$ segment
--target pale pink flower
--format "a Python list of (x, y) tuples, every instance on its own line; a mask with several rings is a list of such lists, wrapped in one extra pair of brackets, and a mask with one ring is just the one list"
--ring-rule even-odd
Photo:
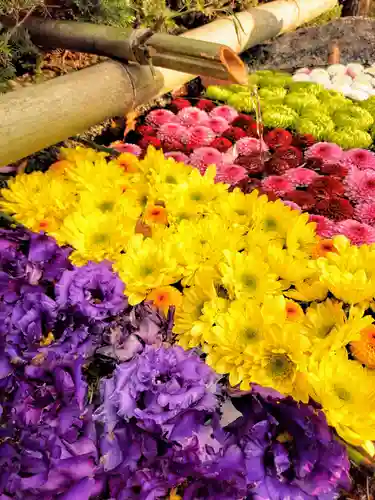
[(349, 173), (345, 179), (344, 182), (346, 189), (346, 193), (349, 199), (355, 202), (360, 203), (367, 202), (375, 200), (375, 171), (370, 169), (364, 170), (360, 170), (354, 166), (350, 169)]
[(208, 147), (200, 147), (195, 150), (190, 156), (189, 160), (189, 164), (194, 166), (199, 169), (203, 174), (209, 165), (218, 165), (222, 163), (222, 155), (219, 151), (214, 148)]
[(352, 244), (358, 245), (375, 243), (375, 229), (367, 224), (364, 224), (352, 219), (348, 219), (337, 224), (337, 232), (344, 235), (350, 240)]
[(278, 196), (282, 196), (289, 192), (293, 190), (293, 186), (291, 182), (282, 176), (270, 176), (264, 179), (263, 178), (261, 185), (263, 190), (274, 193)]
[(236, 184), (247, 177), (247, 173), (246, 169), (238, 165), (234, 164), (219, 164), (217, 167), (217, 174), (215, 179), (217, 182), (221, 182), (232, 185)]
[(344, 159), (348, 161), (353, 165), (361, 169), (368, 169), (375, 170), (375, 154), (371, 151), (364, 149), (356, 148), (348, 151), (344, 152)]
[(238, 116), (238, 112), (232, 107), (228, 105), (220, 105), (222, 106), (218, 106), (211, 110), (210, 115), (210, 117), (218, 117), (223, 118), (229, 123), (230, 123)]
[(294, 188), (297, 187), (301, 187), (310, 185), (315, 178), (319, 177), (319, 174), (312, 170), (306, 168), (300, 167), (288, 169), (284, 175), (284, 177), (292, 183)]
[(318, 142), (309, 147), (305, 152), (305, 159), (309, 159), (312, 158), (316, 159), (320, 159), (324, 162), (325, 161), (339, 161), (343, 155), (343, 151), (341, 147), (336, 144), (332, 143), (324, 142)]
[(173, 141), (179, 141), (180, 143), (187, 130), (187, 128), (183, 126), (178, 123), (165, 123), (159, 127), (157, 133), (157, 137), (162, 141), (172, 142)]
[(195, 107), (190, 106), (182, 109), (178, 112), (177, 117), (181, 124), (187, 127), (191, 127), (199, 125), (206, 125), (208, 121), (208, 115), (205, 111)]
[(226, 130), (230, 127), (229, 123), (226, 119), (219, 116), (215, 117), (210, 116), (208, 120), (207, 125), (215, 134), (220, 135)]
[(309, 222), (315, 222), (316, 224), (316, 233), (323, 238), (330, 238), (335, 234), (337, 234), (337, 231), (335, 229), (336, 224), (332, 221), (326, 217), (313, 214), (309, 216)]
[(239, 156), (248, 156), (261, 151), (263, 152), (268, 151), (268, 147), (266, 143), (262, 140), (256, 138), (250, 137), (246, 137), (239, 139), (236, 143), (234, 147), (235, 153)]
[(175, 161), (188, 164), (189, 162), (189, 157), (185, 154), (179, 151), (172, 151), (164, 154), (165, 157), (168, 158), (173, 158)]
[(375, 226), (375, 199), (374, 201), (366, 202), (358, 204), (355, 208), (354, 216), (360, 222), (368, 224), (372, 226)]
[(198, 147), (209, 146), (215, 137), (215, 133), (209, 127), (201, 125), (197, 125), (186, 129), (182, 139), (183, 143), (187, 144), (189, 148), (194, 149)]

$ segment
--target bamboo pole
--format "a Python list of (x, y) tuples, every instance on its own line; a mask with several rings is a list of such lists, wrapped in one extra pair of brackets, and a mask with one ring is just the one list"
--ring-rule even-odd
[(146, 66), (132, 65), (126, 66), (114, 61), (107, 61), (85, 69), (14, 92), (10, 92), (0, 97), (0, 114), (2, 118), (0, 128), (0, 166), (14, 162), (35, 152), (86, 130), (91, 126), (113, 116), (121, 116), (135, 107), (153, 98), (163, 85), (163, 79), (159, 71), (153, 76), (150, 69)]
[[(251, 47), (283, 33), (290, 31), (307, 22), (317, 17), (326, 11), (331, 9), (337, 5), (337, 0), (277, 0), (236, 14), (235, 18), (231, 16), (220, 18), (206, 25), (196, 28), (185, 33), (180, 36), (192, 39), (205, 40), (227, 45), (237, 53), (240, 53)], [(159, 69), (164, 76), (165, 84), (159, 95), (181, 87), (196, 75), (182, 73), (168, 69)]]

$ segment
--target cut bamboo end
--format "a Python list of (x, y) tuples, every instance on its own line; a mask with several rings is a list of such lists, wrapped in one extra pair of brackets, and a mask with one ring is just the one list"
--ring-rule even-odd
[(340, 50), (339, 46), (337, 42), (333, 42), (331, 46), (330, 47), (329, 55), (328, 59), (328, 63), (329, 65), (338, 64), (340, 63)]
[(228, 47), (223, 46), (220, 50), (220, 60), (223, 65), (226, 69), (231, 79), (235, 82), (239, 84), (246, 85), (248, 81), (248, 71), (246, 66), (239, 56), (231, 49)]

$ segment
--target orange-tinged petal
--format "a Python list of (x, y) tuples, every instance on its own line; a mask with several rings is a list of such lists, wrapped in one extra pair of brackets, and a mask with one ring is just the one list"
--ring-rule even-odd
[(166, 225), (168, 222), (167, 210), (163, 206), (152, 204), (148, 206), (147, 205), (144, 215), (144, 220), (149, 223), (153, 223), (162, 224)]
[(361, 331), (360, 336), (360, 340), (350, 342), (350, 350), (354, 357), (368, 368), (371, 369), (375, 369), (375, 325), (370, 325)]
[(166, 315), (167, 315), (170, 306), (175, 306), (176, 308), (180, 306), (182, 302), (182, 294), (175, 288), (171, 286), (167, 286), (165, 287), (160, 287), (153, 290), (148, 295), (146, 300), (152, 301), (154, 306), (155, 307), (160, 310)]

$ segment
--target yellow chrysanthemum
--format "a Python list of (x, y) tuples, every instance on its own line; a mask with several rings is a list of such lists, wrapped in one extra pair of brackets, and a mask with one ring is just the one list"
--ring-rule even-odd
[(222, 282), (224, 286), (228, 291), (230, 298), (239, 298), (243, 297), (254, 298), (261, 301), (265, 295), (277, 292), (280, 288), (280, 284), (277, 280), (278, 276), (270, 271), (269, 265), (263, 260), (261, 251), (254, 251), (253, 253), (235, 252), (224, 250), (224, 262), (220, 263), (219, 267), (222, 277)]
[(258, 214), (267, 204), (267, 197), (264, 195), (259, 197), (257, 191), (253, 191), (249, 194), (244, 194), (238, 187), (230, 193), (218, 200), (214, 205), (213, 210), (217, 214), (229, 225), (239, 225), (245, 227), (247, 230), (253, 214), (256, 208)]
[(309, 278), (314, 274), (314, 270), (308, 267), (308, 261), (307, 257), (298, 259), (289, 253), (289, 251), (280, 245), (274, 244), (270, 244), (267, 249), (267, 260), (273, 273), (277, 274), (282, 279), (287, 281), (291, 284), (295, 284), (301, 281), (303, 281)]
[(270, 239), (285, 242), (288, 231), (296, 222), (300, 216), (298, 212), (292, 210), (279, 200), (272, 202), (255, 204), (250, 224), (251, 229), (260, 230), (266, 233)]
[(76, 199), (73, 185), (65, 180), (54, 175), (48, 175), (41, 172), (34, 172), (30, 174), (19, 174), (8, 182), (8, 187), (1, 190), (0, 209), (13, 215), (14, 219), (21, 223), (33, 231), (52, 231), (58, 228), (64, 218), (70, 211)]
[(304, 302), (319, 301), (323, 300), (327, 297), (328, 291), (327, 286), (319, 281), (319, 274), (315, 272), (312, 277), (294, 284), (294, 288), (292, 288), (284, 292), (285, 296), (295, 300)]
[(99, 187), (116, 187), (120, 188), (124, 187), (124, 191), (129, 185), (129, 180), (126, 174), (118, 164), (113, 161), (108, 162), (103, 158), (99, 158), (93, 161), (77, 159), (75, 167), (67, 171), (66, 174), (67, 178), (75, 183), (77, 191), (84, 190), (96, 189)]
[(94, 162), (109, 157), (108, 153), (104, 152), (99, 152), (93, 149), (79, 146), (75, 148), (60, 148), (60, 155), (61, 159), (71, 161), (69, 162), (76, 163), (79, 161), (86, 160), (90, 162)]
[(351, 342), (349, 347), (351, 352), (355, 359), (364, 364), (368, 368), (374, 370), (375, 368), (375, 325), (372, 324), (361, 330), (359, 339)]
[(375, 441), (375, 374), (356, 361), (349, 360), (347, 352), (344, 348), (336, 352), (329, 352), (317, 359), (313, 360), (309, 367), (309, 381), (313, 390), (312, 395), (316, 401), (321, 404), (330, 425), (334, 426), (341, 437), (348, 442), (356, 446), (360, 446), (367, 440)]
[(181, 270), (177, 264), (176, 249), (168, 241), (164, 241), (160, 245), (151, 238), (145, 238), (140, 234), (135, 234), (129, 240), (126, 253), (120, 256), (115, 263), (114, 267), (126, 285), (126, 294), (128, 295), (130, 304), (134, 305), (142, 301), (153, 289), (173, 284), (181, 278)]
[(72, 261), (75, 265), (83, 265), (89, 261), (99, 262), (102, 260), (115, 260), (125, 248), (130, 237), (134, 232), (135, 225), (134, 221), (125, 217), (121, 214), (116, 212), (103, 212), (98, 209), (89, 213), (83, 213), (79, 211), (73, 212), (65, 218), (60, 228), (50, 234), (55, 237), (58, 243), (63, 245), (68, 244), (72, 246), (74, 250), (70, 257)]

